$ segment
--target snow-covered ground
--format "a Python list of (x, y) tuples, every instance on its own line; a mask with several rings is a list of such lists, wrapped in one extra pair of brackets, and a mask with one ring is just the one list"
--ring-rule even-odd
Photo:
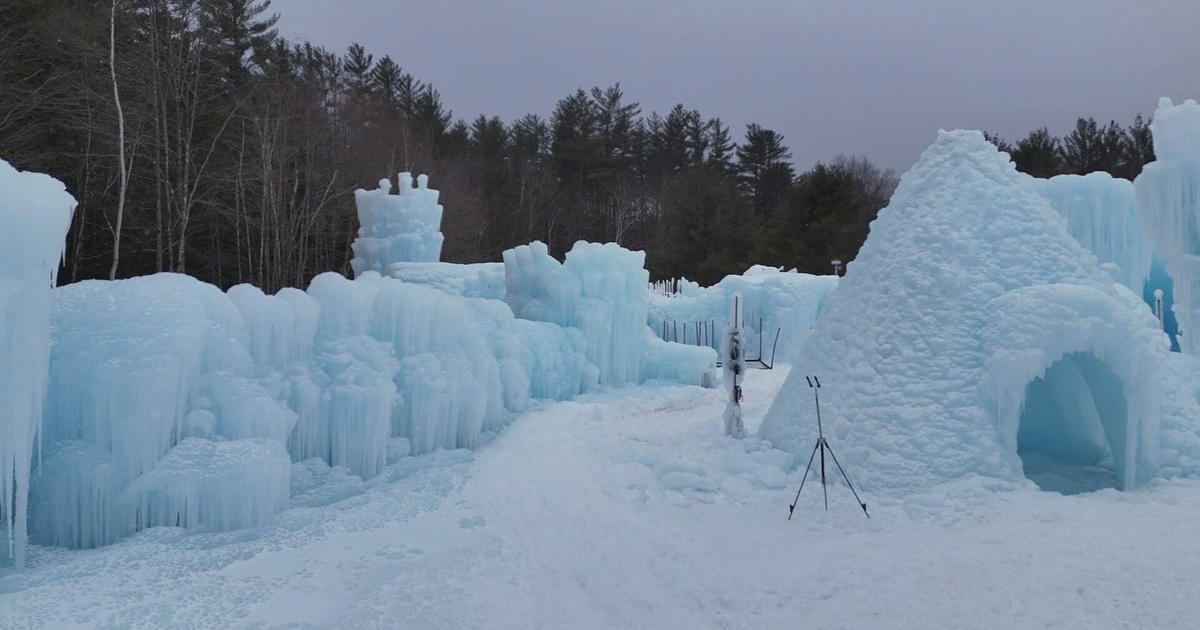
[[(740, 442), (721, 436), (722, 391), (652, 383), (550, 404), (522, 416), (479, 451), (454, 450), (401, 458), (371, 483), (325, 473), (266, 529), (218, 534), (186, 534), (175, 528), (154, 528), (102, 549), (75, 551), (31, 547), (27, 570), (0, 569), (0, 628), (1015, 628), (1193, 628), (1200, 617), (1200, 547), (1194, 515), (1200, 514), (1200, 482), (1157, 482), (1134, 492), (1106, 491), (1070, 496), (965, 481), (897, 501), (860, 487), (873, 519), (864, 519), (845, 486), (830, 487), (830, 512), (821, 511), (820, 485), (807, 486), (792, 522), (785, 518), (801, 474), (789, 455), (751, 439)], [(746, 383), (746, 427), (753, 432), (787, 372), (750, 371)], [(833, 448), (852, 448), (831, 435)]]

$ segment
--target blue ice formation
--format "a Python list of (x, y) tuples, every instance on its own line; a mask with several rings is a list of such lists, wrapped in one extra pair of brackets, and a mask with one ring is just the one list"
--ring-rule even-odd
[(1156, 160), (1146, 165), (1134, 183), (1143, 226), (1158, 244), (1174, 286), (1174, 312), (1179, 324), (1183, 352), (1193, 355), (1200, 354), (1200, 334), (1191, 334), (1200, 329), (1200, 104), (1190, 99), (1176, 106), (1169, 98), (1162, 98), (1151, 124)]
[(386, 179), (380, 181), (377, 190), (355, 190), (355, 199), (360, 226), (357, 239), (352, 243), (354, 257), (351, 263), (356, 276), (371, 270), (387, 276), (392, 264), (400, 262), (439, 262), (444, 238), (440, 230), (443, 207), (438, 203), (439, 191), (428, 188), (428, 175), (420, 175), (417, 179), (417, 187), (413, 189), (411, 173), (400, 173), (398, 194), (391, 194), (391, 182)]
[(7, 531), (5, 555), (13, 556), (18, 567), (24, 563), (27, 519), (27, 499), (35, 441), (41, 430), (50, 352), (50, 315), (57, 272), (76, 202), (61, 183), (43, 174), (20, 172), (0, 159), (0, 529)]
[[(397, 454), (421, 454), (440, 449), (474, 448), (537, 399), (567, 399), (599, 387), (661, 379), (708, 385), (715, 356), (710, 349), (667, 343), (652, 337), (646, 324), (646, 275), (641, 252), (580, 242), (560, 265), (540, 246), (537, 269), (514, 264), (457, 265), (405, 261), (404, 243), (434, 242), (436, 195), (421, 178), (419, 188), (359, 203), (377, 233), (356, 244), (356, 279), (329, 272), (315, 277), (306, 291), (286, 288), (271, 296), (248, 284), (224, 291), (185, 275), (164, 273), (118, 281), (86, 281), (51, 290), (74, 202), (53, 179), (0, 169), (0, 192), (15, 203), (0, 203), (0, 237), (17, 236), (0, 257), (0, 367), (6, 406), (0, 417), (3, 501), (0, 512), (19, 560), (27, 537), (41, 544), (80, 547), (105, 545), (149, 526), (178, 526), (201, 532), (263, 526), (288, 505), (292, 475), (330, 466), (365, 479), (379, 475)], [(563, 285), (560, 316), (550, 317), (520, 298), (523, 288)], [(394, 209), (421, 214), (421, 219), (380, 218)], [(503, 299), (506, 295), (519, 305), (519, 318)], [(32, 222), (30, 210), (47, 218)]]
[(805, 374), (820, 375), (826, 436), (832, 436), (842, 458), (868, 492), (912, 493), (940, 483), (974, 476), (1018, 483), (1025, 474), (1044, 487), (1062, 490), (1090, 475), (1111, 486), (1130, 488), (1165, 470), (1180, 471), (1194, 461), (1193, 439), (1200, 408), (1181, 382), (1166, 338), (1140, 296), (1116, 281), (1068, 231), (1066, 222), (1013, 164), (978, 132), (944, 131), (904, 177), (889, 204), (872, 224), (868, 239), (820, 313), (788, 379), (761, 426), (760, 436), (800, 458), (807, 458), (816, 440), (816, 422)]
[(657, 379), (704, 385), (717, 356), (711, 348), (667, 343), (653, 335), (647, 325), (648, 272), (644, 268), (644, 252), (627, 250), (614, 243), (600, 244), (578, 241), (561, 264), (551, 256), (545, 243), (535, 242), (505, 251), (503, 255), (506, 275), (506, 301), (519, 318), (548, 322), (583, 332), (587, 359), (598, 368), (600, 384), (619, 385)]
[(1140, 295), (1150, 274), (1155, 244), (1143, 231), (1139, 218), (1133, 183), (1101, 171), (1085, 175), (1061, 175), (1046, 179), (1030, 178), (1032, 185), (1066, 219), (1068, 230), (1075, 239), (1096, 256), (1101, 264), (1113, 277), (1136, 293)]
[(734, 294), (740, 295), (747, 337), (747, 350), (752, 358), (758, 355), (760, 341), (768, 360), (777, 330), (779, 334), (777, 361), (790, 361), (798, 351), (822, 308), (828, 295), (837, 288), (838, 276), (819, 276), (755, 265), (741, 275), (728, 275), (712, 287), (701, 287), (685, 280), (681, 283), (682, 291), (676, 294), (651, 293), (649, 312), (650, 326), (660, 337), (682, 343), (701, 344), (717, 348), (723, 333), (729, 324), (730, 304)]

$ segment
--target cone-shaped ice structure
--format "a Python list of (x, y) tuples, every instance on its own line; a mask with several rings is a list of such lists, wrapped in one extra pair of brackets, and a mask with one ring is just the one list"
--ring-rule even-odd
[(1162, 98), (1151, 125), (1157, 161), (1146, 165), (1135, 181), (1139, 209), (1145, 229), (1156, 239), (1167, 262), (1167, 268), (1174, 283), (1175, 312), (1182, 335), (1180, 339), (1182, 350), (1190, 355), (1200, 354), (1200, 234), (1200, 105), (1192, 99), (1175, 106), (1169, 98)]
[(36, 438), (41, 430), (43, 401), (46, 388), (50, 350), (50, 316), (53, 288), (67, 232), (76, 203), (61, 183), (46, 175), (18, 171), (0, 159), (0, 529), (7, 530), (7, 544), (2, 556), (13, 555), (18, 566), (23, 565), (26, 540), (26, 517), (31, 458)]
[(762, 424), (760, 436), (805, 459), (816, 441), (816, 422), (805, 374), (820, 375), (825, 432), (864, 489), (897, 494), (972, 475), (1019, 481), (1023, 471), (1045, 487), (1064, 486), (1053, 479), (1078, 470), (1108, 479), (1108, 486), (1128, 487), (1154, 473), (1159, 445), (1160, 387), (1169, 345), (1143, 301), (1103, 271), (1095, 258), (1068, 233), (1064, 221), (1007, 158), (975, 131), (944, 132), (903, 178), (890, 203), (873, 222), (868, 240), (818, 317), (789, 378)]

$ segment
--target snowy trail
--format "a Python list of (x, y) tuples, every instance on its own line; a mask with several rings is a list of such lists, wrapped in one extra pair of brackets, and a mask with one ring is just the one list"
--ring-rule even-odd
[[(843, 485), (830, 487), (831, 512), (820, 511), (820, 485), (806, 490), (793, 522), (785, 519), (799, 476), (783, 453), (720, 437), (721, 392), (676, 386), (646, 386), (549, 405), (522, 417), (478, 453), (455, 451), (428, 456), (417, 469), (328, 507), (291, 509), (268, 531), (191, 537), (169, 529), (151, 530), (115, 546), (87, 552), (37, 550), (37, 566), (22, 574), (0, 574), (0, 627), (425, 628), (667, 628), (1194, 627), (1200, 608), (1194, 593), (1200, 560), (1194, 517), (1200, 510), (1200, 483), (1172, 482), (1129, 494), (1111, 491), (1068, 497), (1026, 490), (996, 492), (968, 484), (894, 502), (863, 489), (875, 520), (866, 521)], [(746, 387), (748, 428), (754, 429), (785, 372), (751, 372)]]

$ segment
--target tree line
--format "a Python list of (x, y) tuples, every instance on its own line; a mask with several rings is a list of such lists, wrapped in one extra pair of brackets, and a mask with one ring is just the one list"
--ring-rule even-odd
[(610, 241), (645, 251), (654, 277), (686, 275), (707, 284), (754, 261), (828, 273), (830, 258), (852, 259), (872, 217), (885, 202), (895, 179), (863, 159), (839, 157), (796, 175), (782, 134), (752, 123), (739, 140), (724, 122), (679, 104), (665, 113), (645, 112), (616, 85), (577, 90), (559, 100), (546, 118), (533, 113), (510, 122), (486, 115), (470, 121), (455, 118), (434, 86), (415, 77), (388, 55), (376, 56), (355, 43), (342, 53), (280, 37), (267, 0), (9, 0), (0, 10), (0, 156), (21, 168), (46, 172), (64, 181), (79, 201), (61, 276), (66, 281), (170, 271), (187, 273), (224, 287), (247, 281), (269, 290), (306, 284), (311, 275), (330, 269), (348, 272), (349, 247), (357, 226), (352, 191), (404, 170), (428, 173), (446, 208), (444, 261), (497, 261), (503, 249), (540, 238), (559, 256), (577, 240)]
[[(352, 192), (402, 171), (428, 173), (445, 206), (443, 261), (495, 261), (504, 249), (533, 240), (544, 240), (559, 257), (579, 238), (646, 250), (653, 278), (686, 276), (707, 285), (754, 262), (829, 274), (832, 259), (852, 260), (897, 181), (893, 174), (860, 157), (836, 156), (798, 174), (782, 134), (754, 123), (737, 135), (720, 119), (679, 104), (665, 112), (646, 112), (617, 85), (578, 89), (558, 100), (546, 116), (531, 113), (512, 121), (482, 115), (470, 121), (455, 117), (434, 86), (405, 70), (399, 61), (352, 43), (343, 53), (279, 36), (268, 0), (7, 0), (0, 8), (0, 156), (19, 168), (46, 172), (63, 181), (79, 201), (60, 277), (65, 282), (170, 271), (190, 274), (222, 287), (248, 281), (271, 292), (285, 286), (306, 286), (311, 276), (329, 269), (349, 273), (350, 245), (358, 228)], [(1113, 140), (1111, 126), (1059, 140), (1040, 130), (1007, 149), (1025, 171), (1042, 177), (1081, 168), (1126, 174), (1149, 149), (1148, 128), (1140, 120)]]
[(1008, 152), (1018, 170), (1037, 177), (1046, 178), (1064, 174), (1084, 174), (1100, 171), (1107, 172), (1113, 176), (1131, 180), (1137, 177), (1144, 165), (1155, 160), (1150, 123), (1139, 114), (1129, 126), (1125, 127), (1113, 120), (1103, 126), (1093, 118), (1078, 118), (1073, 129), (1062, 138), (1052, 135), (1045, 126), (1035, 130), (1019, 141), (1011, 143), (991, 132), (984, 135), (1001, 150)]

